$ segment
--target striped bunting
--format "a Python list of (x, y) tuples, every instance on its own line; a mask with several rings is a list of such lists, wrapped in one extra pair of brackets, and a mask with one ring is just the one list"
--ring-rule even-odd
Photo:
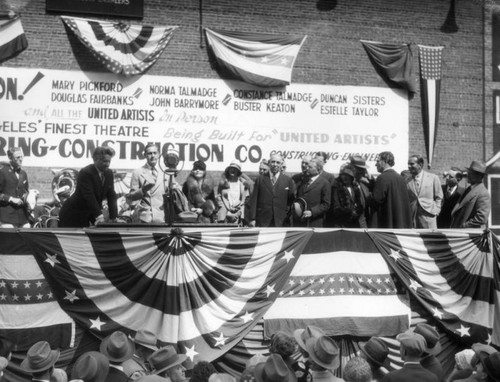
[[(402, 233), (369, 232), (380, 251), (408, 289), (443, 328), (454, 334), (463, 343), (469, 345), (475, 342), (500, 343), (498, 338), (500, 319), (497, 315), (499, 294), (498, 285), (498, 239), (490, 234), (449, 231), (445, 233), (437, 232), (414, 232), (406, 231)], [(493, 253), (487, 249), (491, 239)]]
[(304, 250), (279, 297), (269, 311), (264, 315), (265, 333), (268, 337), (278, 330), (291, 333), (296, 329), (303, 328), (307, 325), (313, 325), (323, 328), (328, 335), (379, 336), (393, 336), (409, 328), (410, 310), (406, 294), (401, 289), (396, 279), (391, 275), (387, 264), (365, 232), (346, 230), (317, 230)]
[(176, 26), (160, 27), (122, 24), (74, 17), (61, 16), (63, 21), (75, 34), (78, 38), (108, 70), (116, 74), (133, 75), (142, 74), (158, 60), (172, 36)]
[(13, 12), (5, 13), (0, 13), (0, 62), (4, 61), (14, 56), (27, 48), (28, 44), (22, 25), (20, 17)]
[(0, 335), (9, 338), (16, 346), (16, 350), (21, 351), (26, 350), (35, 342), (43, 339), (49, 341), (53, 348), (66, 347), (72, 346), (74, 342), (75, 327), (74, 322), (59, 306), (35, 259), (31, 253), (31, 249), (22, 241), (17, 233), (0, 230)]
[(222, 76), (237, 79), (255, 85), (263, 87), (274, 87), (285, 86), (291, 84), (292, 71), (296, 58), (307, 36), (300, 37), (275, 35), (271, 34), (238, 32), (230, 32), (205, 28), (207, 40), (216, 60)]
[(105, 336), (119, 329), (131, 334), (141, 328), (153, 331), (161, 342), (175, 344), (194, 361), (201, 359), (210, 361), (222, 355), (242, 338), (272, 304), (311, 235), (310, 231), (276, 229), (263, 231), (253, 230), (186, 230), (182, 233), (127, 232), (121, 233), (100, 230), (44, 232), (22, 231), (21, 235), (30, 245), (57, 299), (65, 311), (80, 324), (100, 336)]

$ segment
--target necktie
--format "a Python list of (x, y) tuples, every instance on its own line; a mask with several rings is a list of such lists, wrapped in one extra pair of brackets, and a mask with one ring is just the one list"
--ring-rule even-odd
[(100, 174), (101, 184), (104, 185), (105, 179), (104, 173), (101, 172)]
[(420, 186), (418, 178), (414, 178), (415, 186), (415, 187), (418, 193), (420, 190)]
[(276, 175), (273, 175), (272, 178), (272, 184), (275, 185), (277, 178), (276, 180)]
[(155, 182), (156, 184), (157, 174), (158, 176), (157, 171), (156, 167), (153, 167), (152, 170), (152, 175)]

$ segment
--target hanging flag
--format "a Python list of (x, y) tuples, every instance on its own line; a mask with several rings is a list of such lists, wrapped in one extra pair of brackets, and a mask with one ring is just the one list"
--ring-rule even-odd
[(414, 72), (413, 59), (413, 55), (409, 44), (392, 44), (360, 40), (372, 63), (376, 69), (382, 76), (398, 86), (405, 88), (411, 93), (416, 93), (416, 82)]
[(264, 327), (267, 338), (277, 331), (291, 333), (310, 324), (323, 328), (327, 335), (336, 336), (348, 335), (364, 337), (377, 336), (393, 336), (408, 329), (410, 320), (410, 308), (407, 296), (391, 273), (387, 264), (365, 232), (339, 230), (331, 231), (315, 232), (299, 259), (290, 276), (287, 283), (274, 304), (264, 316)]
[(418, 45), (419, 52), (422, 100), (422, 107), (424, 127), (424, 135), (426, 143), (429, 169), (431, 167), (433, 158), (435, 142), (437, 134), (439, 114), (440, 100), (441, 69), (442, 65), (442, 52), (444, 47), (440, 46), (439, 47)]
[(74, 345), (75, 327), (74, 322), (59, 306), (35, 259), (31, 253), (31, 249), (22, 241), (17, 233), (2, 232), (0, 243), (0, 335), (10, 339), (15, 345), (15, 351), (25, 351), (34, 343), (40, 340), (48, 340), (52, 348), (66, 348)]
[(420, 233), (410, 232), (398, 233), (368, 232), (382, 254), (412, 294), (443, 328), (454, 334), (456, 339), (469, 346), (476, 342), (500, 344), (499, 288), (498, 283), (499, 271), (498, 238), (490, 233), (434, 232)]
[(140, 328), (152, 331), (162, 343), (176, 344), (192, 361), (216, 359), (240, 341), (272, 304), (311, 235), (310, 231), (290, 231), (282, 229), (264, 231), (220, 230), (181, 232), (174, 230), (170, 233), (107, 232), (102, 230), (51, 232), (22, 231), (20, 235), (30, 246), (61, 307), (79, 324), (102, 338), (116, 330), (122, 330), (132, 334)]
[(220, 76), (239, 80), (262, 87), (279, 87), (291, 84), (292, 70), (298, 53), (307, 36), (300, 37), (247, 32), (230, 32), (205, 28), (208, 43), (214, 55)]
[(21, 22), (19, 15), (15, 14), (14, 12), (4, 13), (0, 13), (0, 62), (4, 61), (14, 56), (27, 48), (28, 44)]
[(121, 23), (116, 23), (73, 17), (61, 16), (63, 21), (75, 34), (78, 38), (107, 69), (116, 74), (133, 75), (142, 74), (158, 60), (172, 36), (176, 26), (158, 27), (144, 25), (132, 25)]

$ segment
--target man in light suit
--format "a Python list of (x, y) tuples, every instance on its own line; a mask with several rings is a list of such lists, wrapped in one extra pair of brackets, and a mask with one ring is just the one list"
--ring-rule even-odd
[(75, 191), (71, 197), (66, 200), (61, 209), (59, 216), (60, 222), (59, 227), (67, 227), (82, 228), (103, 220), (102, 202), (106, 198), (108, 204), (110, 221), (115, 223), (117, 216), (117, 196), (114, 189), (114, 178), (112, 170), (108, 168), (115, 153), (113, 148), (105, 146), (98, 146), (93, 153), (93, 159), (94, 163), (82, 168), (79, 172), (77, 178), (77, 185)]
[(410, 210), (413, 224), (413, 228), (426, 228), (437, 229), (437, 217), (440, 212), (443, 198), (443, 194), (440, 181), (438, 176), (429, 172), (423, 171), (424, 159), (421, 155), (411, 155), (408, 160), (408, 168), (412, 177), (407, 184), (410, 203)]
[(250, 226), (265, 227), (280, 227), (284, 226), (294, 196), (295, 188), (294, 183), (290, 177), (281, 173), (281, 166), (283, 162), (283, 157), (279, 154), (272, 154), (269, 161), (270, 173), (261, 174), (256, 180), (252, 194), (250, 198)]
[(29, 186), (27, 174), (22, 168), (23, 154), (20, 148), (14, 147), (8, 149), (7, 153), (9, 159), (9, 163), (4, 165), (0, 164), (0, 228), (26, 228), (31, 227), (28, 220), (27, 203), (27, 198), (29, 191)]
[(314, 158), (309, 161), (307, 174), (309, 179), (307, 183), (302, 183), (297, 190), (297, 198), (302, 198), (305, 202), (306, 207), (300, 216), (294, 217), (294, 226), (303, 227), (323, 227), (324, 225), (325, 217), (330, 207), (331, 201), (331, 184), (323, 177), (319, 175), (322, 170), (323, 161), (319, 159)]
[(164, 205), (163, 195), (165, 194), (166, 190), (165, 180), (162, 173), (158, 168), (159, 150), (156, 144), (150, 143), (144, 148), (144, 155), (146, 158), (146, 163), (141, 167), (133, 171), (130, 186), (130, 191), (127, 197), (128, 204), (136, 204), (133, 216), (133, 221), (139, 223), (152, 223), (156, 224), (165, 222)]
[(488, 220), (491, 206), (491, 199), (488, 191), (482, 182), (486, 171), (486, 166), (484, 162), (478, 161), (473, 161), (467, 170), (468, 180), (470, 184), (461, 197), (453, 209), (451, 216), (451, 224), (450, 228), (487, 228)]

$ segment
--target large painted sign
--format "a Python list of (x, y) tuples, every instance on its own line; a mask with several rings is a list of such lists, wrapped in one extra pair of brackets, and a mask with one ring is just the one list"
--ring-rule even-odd
[(244, 171), (256, 171), (260, 161), (276, 151), (283, 154), (289, 171), (298, 173), (302, 156), (324, 150), (330, 157), (326, 169), (334, 173), (354, 153), (363, 155), (373, 170), (377, 154), (387, 150), (393, 152), (401, 169), (405, 168), (408, 152), (408, 131), (409, 117), (407, 92), (385, 88), (295, 84), (282, 88), (265, 89), (252, 87), (244, 83), (210, 79), (158, 76), (122, 77), (111, 74), (39, 69), (0, 68), (0, 161), (10, 146), (21, 146), (25, 155), (24, 166), (82, 167), (90, 162), (93, 149), (99, 145), (108, 144), (117, 151), (111, 167), (118, 169), (134, 169), (143, 163), (142, 149), (149, 142), (157, 142), (164, 150), (175, 149), (188, 168), (194, 160), (207, 160), (207, 169), (221, 171), (233, 160), (240, 162)]

